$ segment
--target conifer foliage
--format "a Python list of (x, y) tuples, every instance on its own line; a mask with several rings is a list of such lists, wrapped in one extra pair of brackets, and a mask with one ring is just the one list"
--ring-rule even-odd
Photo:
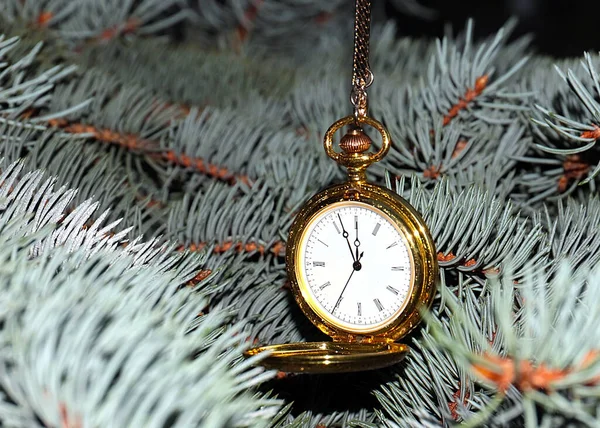
[[(399, 38), (395, 26), (379, 14), (373, 27), (371, 64), (377, 79), (370, 90), (371, 115), (383, 121), (394, 139), (389, 155), (370, 171), (370, 179), (399, 193), (419, 210), (433, 233), (440, 266), (440, 290), (422, 328), (406, 339), (413, 349), (404, 362), (392, 368), (346, 376), (300, 376), (263, 370), (241, 356), (250, 345), (313, 340), (319, 335), (296, 307), (286, 283), (284, 259), (287, 231), (300, 205), (311, 195), (344, 176), (322, 150), (322, 135), (332, 122), (348, 114), (352, 8), (343, 1), (200, 0), (196, 3), (177, 0), (4, 0), (0, 6), (0, 414), (1, 426), (24, 427), (354, 426), (445, 427), (460, 423), (490, 426), (598, 426), (600, 422), (600, 305), (600, 203), (596, 189), (600, 164), (600, 57), (593, 51), (574, 61), (537, 56), (525, 39), (510, 40), (511, 22), (489, 38), (474, 40), (470, 21), (463, 31), (436, 41)], [(396, 2), (405, 12), (428, 15), (433, 12), (410, 0)]]

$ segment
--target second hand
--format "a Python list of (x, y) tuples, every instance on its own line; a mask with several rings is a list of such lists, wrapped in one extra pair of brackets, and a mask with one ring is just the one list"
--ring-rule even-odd
[(353, 270), (344, 287), (341, 292), (339, 297), (332, 311), (332, 314), (336, 310), (341, 302), (343, 295), (353, 275), (356, 270), (354, 267)]

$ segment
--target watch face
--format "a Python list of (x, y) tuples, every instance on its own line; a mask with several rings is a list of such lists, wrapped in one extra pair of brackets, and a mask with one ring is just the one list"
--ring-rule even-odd
[(383, 211), (362, 202), (339, 202), (330, 205), (320, 211), (310, 220), (299, 241), (296, 270), (303, 295), (313, 310), (330, 323), (354, 333), (367, 333), (376, 331), (394, 320), (404, 309), (411, 295), (414, 275), (414, 262), (405, 234)]

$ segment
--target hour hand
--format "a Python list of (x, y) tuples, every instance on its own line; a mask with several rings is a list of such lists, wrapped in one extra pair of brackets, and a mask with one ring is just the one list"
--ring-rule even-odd
[(349, 236), (348, 232), (345, 229), (339, 213), (337, 213), (338, 218), (342, 228), (342, 234), (346, 241), (351, 254), (354, 262), (358, 261), (357, 260), (357, 258), (355, 256), (348, 238)]

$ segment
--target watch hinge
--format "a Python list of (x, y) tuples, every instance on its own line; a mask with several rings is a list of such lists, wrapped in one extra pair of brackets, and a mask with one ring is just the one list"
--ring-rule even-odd
[(357, 343), (366, 343), (364, 344), (373, 343), (389, 343), (394, 341), (392, 339), (382, 336), (362, 335), (349, 334), (345, 335), (338, 335), (334, 337), (334, 341), (338, 342)]

